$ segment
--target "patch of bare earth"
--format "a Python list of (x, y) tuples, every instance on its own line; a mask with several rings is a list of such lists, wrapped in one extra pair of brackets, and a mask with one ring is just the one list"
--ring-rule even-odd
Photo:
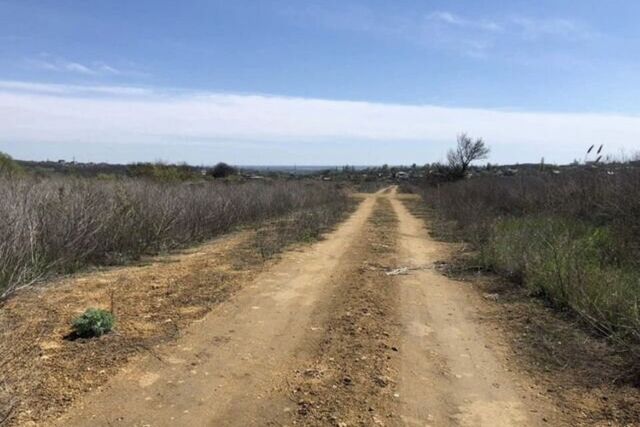
[[(27, 290), (9, 300), (0, 310), (0, 358), (2, 362), (5, 412), (10, 412), (10, 422), (17, 425), (45, 419), (57, 415), (80, 394), (100, 386), (133, 356), (140, 352), (153, 352), (154, 346), (178, 336), (182, 328), (194, 320), (203, 316), (213, 305), (226, 298), (238, 288), (240, 283), (249, 280), (255, 273), (254, 269), (234, 269), (234, 259), (251, 237), (251, 232), (241, 232), (198, 247), (187, 252), (151, 259), (146, 265), (117, 268), (60, 279), (45, 287)], [(114, 310), (117, 320), (117, 331), (97, 339), (70, 339), (70, 324), (72, 319), (89, 307), (100, 307)]]
[[(552, 400), (568, 424), (588, 426), (631, 426), (640, 425), (640, 391), (630, 380), (629, 369), (635, 356), (627, 351), (622, 351), (602, 337), (594, 335), (587, 325), (571, 313), (559, 311), (540, 299), (530, 296), (524, 288), (495, 275), (480, 270), (474, 266), (473, 254), (467, 246), (457, 245), (458, 250), (449, 258), (439, 263), (439, 269), (443, 274), (468, 283), (482, 296), (486, 303), (478, 307), (480, 314), (478, 319), (507, 340), (502, 349), (505, 353), (511, 369), (530, 378), (536, 390)], [(406, 195), (402, 200), (414, 215), (422, 217), (431, 224), (433, 233), (440, 237), (452, 237), (450, 224), (439, 223), (418, 198)]]
[(284, 415), (283, 423), (307, 426), (318, 425), (352, 426), (357, 425), (387, 425), (395, 416), (394, 390), (397, 377), (398, 343), (398, 320), (397, 315), (398, 289), (393, 277), (385, 273), (395, 266), (397, 231), (397, 220), (387, 198), (378, 198), (373, 212), (359, 240), (350, 251), (354, 264), (359, 266), (339, 279), (327, 307), (322, 308), (322, 338), (313, 344), (307, 363), (297, 368), (293, 377), (289, 381), (289, 396), (295, 407)]

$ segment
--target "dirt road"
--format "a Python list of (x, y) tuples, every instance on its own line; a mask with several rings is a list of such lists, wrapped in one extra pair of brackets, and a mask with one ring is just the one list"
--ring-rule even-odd
[[(421, 220), (411, 216), (394, 190), (366, 196), (354, 214), (321, 242), (285, 254), (281, 260), (197, 322), (172, 345), (165, 346), (132, 363), (100, 389), (88, 395), (55, 424), (63, 426), (160, 426), (353, 425), (466, 426), (557, 425), (553, 409), (529, 387), (527, 380), (510, 371), (501, 352), (499, 338), (493, 337), (476, 318), (475, 306), (484, 302), (468, 285), (449, 280), (434, 270), (434, 262), (446, 257), (447, 247), (431, 240)], [(404, 267), (397, 275), (386, 273)]]
[(484, 303), (478, 295), (469, 289), (469, 285), (448, 279), (433, 268), (435, 262), (446, 257), (447, 247), (430, 239), (421, 220), (412, 216), (401, 202), (394, 198), (391, 203), (399, 219), (401, 263), (412, 269), (412, 274), (402, 277), (400, 281), (401, 318), (404, 329), (401, 347), (405, 355), (401, 360), (399, 391), (401, 398), (401, 418), (408, 425), (512, 426), (536, 425), (549, 419), (551, 410), (542, 408), (537, 396), (528, 396), (526, 380), (517, 378), (509, 372), (499, 354), (495, 354), (498, 343), (487, 336), (475, 319), (477, 306)]

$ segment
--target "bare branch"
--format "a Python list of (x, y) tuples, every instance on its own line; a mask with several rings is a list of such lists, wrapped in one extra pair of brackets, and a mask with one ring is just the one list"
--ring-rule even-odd
[(457, 146), (455, 150), (449, 150), (447, 157), (448, 162), (450, 167), (462, 175), (465, 175), (470, 165), (473, 161), (485, 159), (488, 157), (490, 150), (481, 138), (477, 138), (475, 141), (465, 133), (461, 133), (457, 138)]

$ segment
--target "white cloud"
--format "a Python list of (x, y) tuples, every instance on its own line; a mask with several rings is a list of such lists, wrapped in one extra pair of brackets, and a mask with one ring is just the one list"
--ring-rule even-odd
[(83, 95), (97, 95), (95, 94), (130, 96), (149, 95), (155, 93), (152, 89), (128, 86), (100, 86), (80, 85), (58, 84), (49, 84), (15, 81), (4, 81), (0, 80), (0, 90), (19, 92), (26, 92), (40, 94)]
[(94, 70), (84, 65), (78, 63), (70, 62), (69, 62), (64, 64), (64, 69), (68, 71), (79, 72), (77, 73), (87, 74), (91, 74), (93, 75), (98, 73)]
[[(148, 89), (113, 87), (90, 87), (37, 84), (16, 82), (0, 82), (0, 142), (49, 143), (82, 142), (90, 149), (92, 143), (211, 144), (238, 142), (255, 142), (269, 150), (270, 144), (285, 143), (297, 145), (302, 152), (308, 143), (341, 141), (370, 151), (396, 143), (439, 146), (450, 143), (461, 130), (484, 137), (494, 149), (494, 159), (501, 161), (535, 161), (544, 156), (549, 161), (569, 161), (580, 156), (588, 145), (605, 143), (610, 153), (623, 149), (637, 149), (635, 142), (640, 140), (640, 117), (610, 114), (578, 114), (498, 111), (485, 109), (449, 108), (430, 105), (404, 105), (270, 96), (152, 91)], [(336, 163), (341, 160), (336, 152)]]
[(449, 12), (434, 12), (429, 15), (429, 19), (438, 20), (444, 22), (448, 24), (456, 25), (460, 25), (462, 26), (466, 24), (466, 22), (456, 15)]
[(96, 69), (102, 72), (112, 74), (122, 74), (122, 71), (119, 70), (113, 67), (106, 64), (100, 63), (96, 64)]
[(427, 19), (432, 21), (441, 22), (446, 24), (469, 29), (493, 32), (499, 32), (503, 30), (503, 26), (496, 22), (483, 19), (474, 20), (476, 19), (468, 19), (450, 12), (442, 11), (437, 11), (428, 15)]
[(93, 62), (90, 64), (85, 64), (74, 61), (70, 61), (65, 59), (45, 54), (43, 54), (35, 58), (28, 59), (26, 62), (32, 67), (50, 71), (74, 73), (78, 74), (95, 76), (102, 75), (118, 75), (123, 74), (121, 70), (101, 62)]

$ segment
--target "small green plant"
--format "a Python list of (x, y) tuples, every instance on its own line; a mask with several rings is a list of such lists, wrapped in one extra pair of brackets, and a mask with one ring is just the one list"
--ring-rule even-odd
[(74, 332), (77, 336), (85, 338), (94, 337), (98, 337), (107, 333), (113, 329), (115, 322), (114, 316), (110, 311), (102, 309), (88, 308), (84, 313), (73, 320), (72, 324)]

